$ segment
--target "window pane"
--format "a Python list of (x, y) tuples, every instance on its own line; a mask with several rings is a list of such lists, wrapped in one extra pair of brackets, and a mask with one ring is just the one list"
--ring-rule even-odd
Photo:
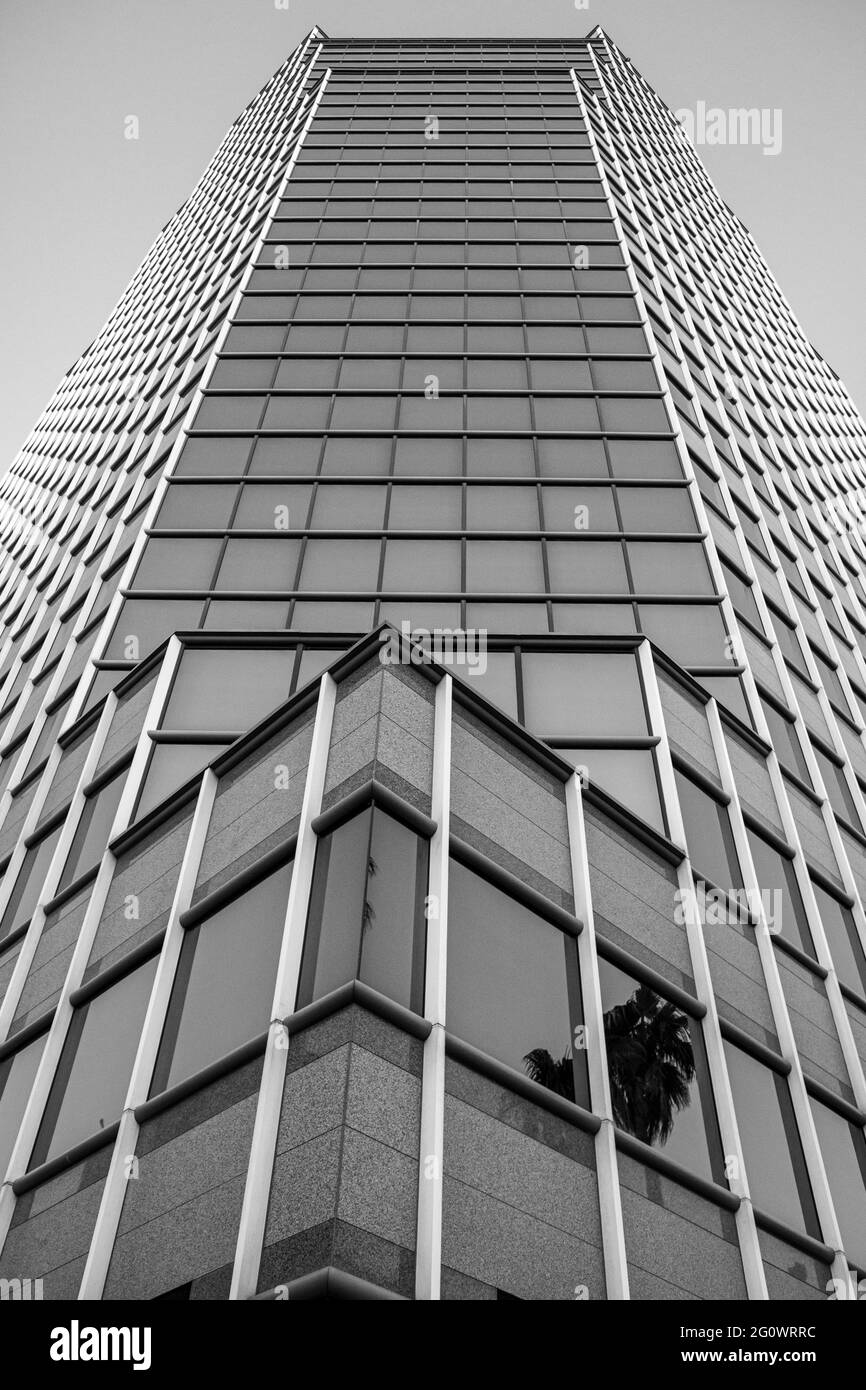
[(449, 884), (449, 942), (447, 972), (447, 1019), (449, 1032), (569, 1099), (586, 1105), (587, 1089), (584, 1051), (573, 1048), (574, 1030), (581, 1022), (580, 993), (576, 941), (452, 859)]
[(786, 1081), (743, 1050), (725, 1041), (724, 1046), (751, 1195), (757, 1208), (797, 1229), (820, 1238), (820, 1232)]
[(598, 785), (644, 820), (664, 833), (665, 827), (660, 805), (654, 758), (651, 750), (604, 748), (581, 748), (576, 746), (567, 748), (557, 747), (557, 753), (585, 771), (581, 774), (585, 783)]
[(157, 963), (153, 958), (98, 995), (74, 1014), (30, 1164), (34, 1167), (86, 1139), (119, 1118), (124, 1104)]
[(526, 726), (544, 736), (636, 737), (647, 734), (647, 721), (637, 663), (633, 653), (580, 653), (523, 652), (523, 671)]
[(419, 1011), (423, 1008), (424, 932), (423, 897), (426, 887), (426, 845), (411, 831), (385, 813), (371, 808), (323, 838), (318, 848), (298, 997), (299, 1007), (356, 978), (407, 1007)]
[(289, 862), (186, 934), (168, 1012), (152, 1087), (152, 1095), (185, 1079), (265, 1030), (269, 1024), (293, 865)]
[(300, 575), (299, 590), (307, 592), (350, 591), (377, 590), (381, 541), (372, 539), (311, 540), (307, 542)]
[(814, 881), (813, 888), (819, 913), (829, 944), (833, 962), (841, 981), (857, 993), (866, 994), (866, 961), (851, 911)]
[(551, 541), (547, 543), (551, 592), (564, 595), (628, 593), (630, 589), (621, 542), (569, 541)]
[(62, 830), (62, 823), (27, 850), (0, 924), (0, 938), (22, 926), (30, 920), (44, 886), (45, 878)]
[(656, 645), (684, 667), (699, 666), (722, 666), (729, 658), (728, 639), (720, 608), (714, 606), (693, 604), (639, 604), (640, 629), (654, 641)]
[(505, 541), (485, 540), (470, 540), (467, 545), (467, 590), (471, 592), (510, 593), (544, 593), (544, 584), (541, 545), (536, 542), (516, 540)]
[(184, 652), (162, 722), (164, 729), (230, 732), (246, 730), (288, 697), (294, 659), (293, 649), (248, 649), (231, 650), (188, 649)]
[(808, 926), (804, 905), (796, 879), (792, 860), (783, 856), (758, 834), (747, 827), (747, 834), (755, 870), (770, 928), (813, 957), (815, 952)]
[(84, 873), (98, 863), (106, 848), (110, 832), (127, 778), (128, 768), (124, 768), (119, 775), (86, 800), (60, 880), (58, 888), (63, 889), (76, 877)]
[(633, 542), (628, 543), (628, 551), (636, 593), (657, 594), (682, 594), (705, 595), (714, 591), (702, 544)]
[[(718, 1151), (718, 1140), (699, 1025), (676, 1005), (602, 958), (598, 959), (608, 1065), (614, 1121), (621, 1128), (703, 1178), (714, 1179), (713, 1149)], [(703, 1099), (699, 1079), (703, 1081), (707, 1096)]]
[(224, 744), (154, 744), (144, 784), (135, 812), (135, 818), (140, 819), (203, 769), (224, 748)]
[(675, 778), (692, 867), (696, 875), (705, 875), (715, 885), (727, 892), (740, 887), (742, 883), (733, 837), (726, 808), (688, 778), (675, 769)]
[(395, 592), (421, 592), (426, 593), (456, 591), (461, 588), (461, 544), (459, 540), (399, 540), (389, 539), (386, 546), (383, 589)]
[(43, 1033), (0, 1063), (0, 1180), (5, 1175), (46, 1041), (47, 1033)]
[(862, 1270), (866, 1268), (866, 1143), (862, 1130), (855, 1127), (830, 1107), (812, 1099), (811, 1105), (836, 1213), (848, 1259)]

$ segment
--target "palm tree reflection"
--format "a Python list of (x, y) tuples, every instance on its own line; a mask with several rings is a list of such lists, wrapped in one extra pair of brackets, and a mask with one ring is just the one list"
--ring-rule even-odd
[[(664, 1145), (672, 1132), (678, 1112), (690, 1105), (690, 1088), (695, 1076), (695, 1064), (688, 1015), (643, 984), (624, 1003), (614, 1006), (603, 1015), (614, 1121), (619, 1127), (650, 1145)], [(535, 1049), (523, 1057), (528, 1076), (536, 1082), (572, 1101), (575, 1097), (574, 1060), (570, 1051), (556, 1061), (546, 1049)]]

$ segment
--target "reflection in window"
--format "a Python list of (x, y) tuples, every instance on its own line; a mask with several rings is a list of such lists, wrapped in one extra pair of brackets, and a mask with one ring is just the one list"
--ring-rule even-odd
[(525, 652), (522, 657), (526, 725), (543, 736), (638, 737), (647, 734), (647, 719), (635, 653), (568, 652)]
[(264, 1031), (269, 1025), (293, 865), (290, 861), (209, 917), (186, 932), (182, 946), (150, 1094), (156, 1094), (194, 1074)]
[(423, 904), (426, 885), (427, 842), (382, 810), (372, 807), (323, 837), (318, 845), (298, 996), (298, 1008), (356, 978), (406, 1007), (421, 1013), (423, 1006), (423, 978), (425, 946)]
[(609, 1079), (614, 1120), (619, 1127), (646, 1144), (661, 1149), (666, 1156), (708, 1180), (718, 1177), (719, 1140), (711, 1105), (709, 1084), (699, 1024), (679, 1007), (602, 958), (599, 965)]
[(119, 1118), (124, 1104), (157, 963), (155, 956), (74, 1011), (29, 1166), (34, 1168), (102, 1130)]
[(574, 1047), (575, 1031), (582, 1022), (578, 960), (576, 940), (454, 859), (450, 862), (447, 985), (447, 1021), (449, 1032), (562, 1096), (585, 1106), (589, 1104), (584, 1050)]
[(757, 1208), (795, 1228), (820, 1239), (820, 1230), (786, 1079), (738, 1047), (726, 1041), (724, 1046), (751, 1196)]

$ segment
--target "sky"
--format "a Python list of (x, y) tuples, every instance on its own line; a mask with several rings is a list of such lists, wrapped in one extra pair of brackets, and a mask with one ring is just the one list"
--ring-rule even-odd
[[(751, 231), (808, 336), (847, 384), (862, 411), (866, 406), (866, 362), (859, 319), (866, 302), (864, 150), (866, 146), (866, 6), (862, 0), (629, 0), (427, 0), (378, 0), (362, 5), (335, 0), (275, 0), (4, 0), (0, 12), (0, 181), (5, 194), (0, 236), (0, 469), (7, 468), (62, 376), (97, 333), (160, 229), (190, 193), (231, 122), (316, 22), (331, 36), (582, 36), (600, 23), (671, 108), (778, 108), (782, 113), (781, 151), (769, 157), (756, 145), (704, 146), (699, 151), (722, 196)], [(139, 118), (139, 140), (123, 138), (129, 115)]]

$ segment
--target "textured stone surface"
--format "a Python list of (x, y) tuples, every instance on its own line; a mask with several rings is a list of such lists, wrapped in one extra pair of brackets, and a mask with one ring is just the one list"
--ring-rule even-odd
[(721, 1017), (741, 1028), (755, 1039), (772, 1047), (779, 1046), (753, 927), (729, 923), (722, 925), (705, 925), (704, 934), (717, 1006)]
[(83, 894), (79, 894), (46, 920), (15, 1012), (13, 1027), (22, 1026), (44, 1012), (56, 1002), (65, 979), (92, 889), (90, 884)]
[(447, 1094), (553, 1150), (591, 1169), (596, 1168), (593, 1137), (580, 1128), (474, 1070), (447, 1057), (445, 1086)]
[[(67, 801), (71, 798), (79, 778), (91, 744), (93, 732), (91, 728), (85, 736), (63, 752), (41, 812), (42, 822)], [(0, 857), (4, 852), (0, 846)]]
[(700, 702), (689, 695), (662, 671), (657, 671), (659, 691), (664, 713), (665, 724), (671, 745), (704, 772), (717, 780), (719, 775), (705, 710)]
[(821, 813), (815, 805), (801, 792), (788, 781), (786, 781), (787, 790), (799, 838), (806, 858), (821, 868), (841, 886), (841, 878), (839, 869)]
[(742, 804), (747, 807), (765, 824), (782, 833), (782, 824), (766, 763), (751, 747), (730, 731), (726, 729), (725, 738), (737, 788)]
[(832, 1272), (830, 1267), (764, 1231), (759, 1229), (758, 1233), (769, 1296), (771, 1300), (827, 1300), (826, 1288)]
[(3, 1001), (21, 949), (21, 939), (10, 948), (0, 954), (0, 1005)]
[(675, 983), (693, 991), (694, 987), (685, 930), (674, 922), (676, 882), (673, 868), (636, 843), (592, 807), (587, 806), (585, 818), (587, 846), (595, 925), (598, 934), (621, 946)]
[[(573, 901), (563, 784), (530, 763), (524, 755), (462, 711), (454, 719), (452, 735), (452, 829), (474, 843), (483, 836), (479, 845), (497, 862), (549, 896), (554, 885), (555, 900), (568, 907)], [(463, 827), (470, 827), (475, 835), (469, 836)]]
[(626, 1248), (630, 1270), (654, 1277), (679, 1290), (679, 1296), (706, 1299), (745, 1299), (746, 1291), (738, 1245), (730, 1243), (693, 1218), (704, 1215), (696, 1206), (697, 1201), (710, 1210), (706, 1214), (706, 1226), (714, 1224), (712, 1204), (696, 1197), (691, 1219), (640, 1195), (629, 1186), (622, 1185), (622, 1201)]
[(230, 1107), (139, 1156), (138, 1177), (128, 1183), (106, 1287), (106, 1298), (149, 1298), (214, 1270), (233, 1259), (257, 1097), (251, 1094)]
[[(282, 733), (252, 755), (250, 760), (233, 769), (221, 779), (209, 825), (193, 902), (213, 891), (230, 877), (261, 858), (270, 849), (293, 833), (300, 813), (312, 736), (313, 712), (307, 711), (300, 726)], [(277, 767), (288, 768), (288, 784), (275, 786)]]
[(46, 1299), (72, 1298), (76, 1296), (96, 1220), (103, 1188), (102, 1177), (83, 1186), (88, 1165), (83, 1162), (61, 1176), (63, 1181), (53, 1180), (27, 1196), (31, 1199), (22, 1204), (26, 1215), (10, 1231), (0, 1256), (0, 1278), (41, 1278), (45, 1280), (44, 1295)]
[(104, 746), (97, 763), (97, 770), (101, 770), (120, 757), (134, 746), (141, 732), (156, 682), (156, 672), (150, 679), (144, 682), (128, 695), (115, 711)]
[(574, 1300), (576, 1286), (586, 1286), (591, 1302), (605, 1297), (602, 1257), (598, 1248), (447, 1175), (444, 1180), (442, 1260), (460, 1273), (526, 1300)]
[(848, 1100), (853, 1100), (850, 1083), (823, 982), (802, 965), (779, 951), (777, 955), (781, 978), (793, 1029), (804, 1072), (825, 1085), (836, 1094)]
[(9, 855), (17, 843), (22, 826), (31, 806), (40, 778), (33, 782), (13, 799), (0, 833), (0, 861)]
[[(129, 949), (154, 935), (167, 924), (192, 819), (192, 810), (188, 808), (157, 828), (146, 840), (118, 860), (91, 951), (86, 978), (112, 963)], [(134, 904), (128, 903), (132, 895), (138, 901)], [(137, 915), (128, 915), (132, 909)]]

